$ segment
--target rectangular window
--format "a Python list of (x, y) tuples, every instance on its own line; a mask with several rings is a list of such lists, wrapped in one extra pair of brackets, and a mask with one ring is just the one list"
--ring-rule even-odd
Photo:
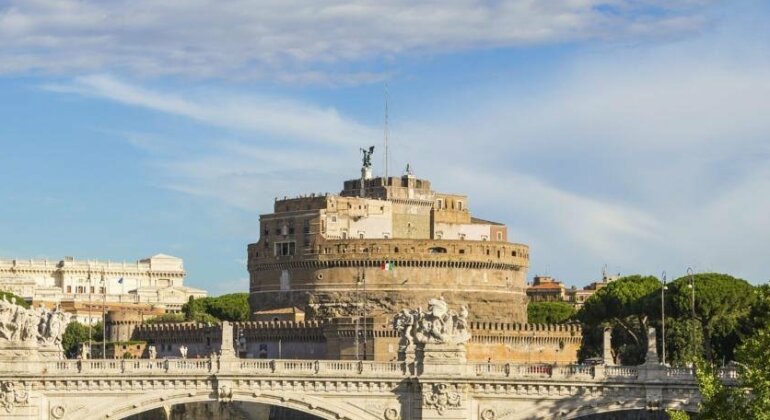
[(69, 294), (70, 293), (72, 293), (72, 286), (69, 286), (69, 284), (66, 288), (66, 292)]
[(497, 239), (498, 241), (502, 241), (503, 240), (503, 236), (502, 232), (497, 232)]
[(95, 293), (95, 288), (94, 286), (90, 286), (90, 293), (93, 293), (91, 294)]
[(295, 255), (296, 246), (294, 241), (289, 242), (276, 242), (274, 245), (274, 256), (286, 256)]

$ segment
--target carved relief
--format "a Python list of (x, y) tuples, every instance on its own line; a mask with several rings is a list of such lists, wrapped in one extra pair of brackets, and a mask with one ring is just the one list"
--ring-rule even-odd
[(434, 408), (441, 416), (449, 408), (459, 408), (462, 403), (462, 397), (461, 393), (451, 389), (449, 385), (441, 383), (439, 384), (434, 384), (428, 389), (423, 389), (422, 399), (423, 403), (423, 407), (430, 408)]
[(496, 413), (493, 409), (489, 408), (488, 408), (481, 411), (480, 418), (483, 420), (495, 420), (496, 418)]
[(459, 313), (449, 309), (443, 298), (429, 300), (428, 311), (424, 312), (421, 307), (416, 310), (404, 309), (394, 317), (393, 327), (401, 336), (400, 351), (404, 351), (409, 346), (415, 343), (422, 344), (461, 344), (467, 342), (470, 338), (470, 332), (468, 328), (468, 312), (466, 307), (462, 306)]
[(233, 392), (230, 386), (225, 384), (226, 385), (222, 385), (219, 387), (218, 396), (218, 400), (221, 402), (228, 402), (232, 401), (233, 396)]
[(59, 419), (63, 418), (66, 413), (66, 411), (65, 407), (61, 405), (58, 405), (51, 408), (51, 416), (55, 418), (55, 419)]
[(27, 391), (18, 387), (14, 382), (3, 382), (0, 386), (0, 407), (4, 408), (9, 413), (16, 407), (29, 405), (29, 395)]
[(386, 408), (384, 412), (384, 418), (387, 420), (400, 420), (400, 418), (398, 410), (394, 408)]
[(61, 348), (62, 336), (66, 327), (70, 320), (70, 314), (61, 311), (58, 304), (54, 310), (49, 310), (41, 306), (37, 308), (27, 308), (17, 305), (13, 297), (9, 302), (4, 295), (0, 300), (0, 341), (19, 343), (43, 345), (53, 345)]

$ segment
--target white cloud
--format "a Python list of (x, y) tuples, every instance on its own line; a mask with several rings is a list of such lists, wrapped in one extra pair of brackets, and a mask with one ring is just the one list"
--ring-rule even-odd
[[(493, 95), (475, 86), (471, 91), (448, 94), (444, 108), (431, 110), (432, 117), (416, 114), (393, 125), (393, 168), (412, 160), (418, 175), (430, 178), (437, 190), (470, 194), (471, 209), (478, 215), (509, 224), (512, 239), (532, 244), (533, 272), (546, 268), (569, 283), (583, 284), (594, 279), (605, 262), (612, 271), (681, 274), (687, 265), (735, 273), (759, 282), (769, 278), (764, 263), (770, 222), (766, 215), (770, 202), (770, 142), (770, 54), (762, 53), (767, 47), (739, 49), (751, 42), (719, 34), (685, 42), (587, 54), (560, 69), (559, 77), (536, 94), (524, 96), (500, 84)], [(156, 166), (166, 187), (221, 200), (241, 208), (268, 212), (273, 196), (339, 189), (341, 179), (355, 177), (356, 147), (377, 142), (381, 130), (312, 105), (269, 98), (240, 98), (236, 101), (225, 94), (207, 98), (144, 89), (99, 75), (79, 80), (64, 89), (174, 114), (237, 131), (266, 133), (257, 140), (218, 141), (204, 154), (157, 157)], [(275, 124), (251, 120), (252, 115), (270, 115), (275, 102), (285, 115)], [(272, 140), (276, 138), (321, 145), (321, 149), (277, 147)], [(316, 135), (331, 126), (330, 133)]]
[(363, 139), (374, 138), (380, 134), (369, 128), (343, 117), (334, 109), (327, 109), (300, 103), (282, 98), (258, 97), (249, 97), (215, 94), (208, 96), (193, 98), (151, 90), (126, 83), (107, 75), (92, 75), (76, 78), (73, 83), (45, 85), (44, 88), (52, 91), (77, 94), (107, 99), (128, 105), (137, 106), (170, 114), (186, 117), (204, 123), (224, 128), (242, 130), (276, 136), (280, 138), (330, 144), (356, 144)]
[(107, 2), (92, 0), (7, 0), (0, 9), (0, 73), (38, 71), (46, 73), (75, 74), (107, 72), (139, 76), (180, 75), (198, 78), (252, 79), (259, 78), (297, 82), (359, 83), (380, 80), (385, 76), (381, 64), (354, 65), (372, 60), (378, 63), (396, 55), (452, 52), (471, 48), (505, 47), (589, 40), (617, 40), (676, 36), (702, 27), (706, 19), (700, 7), (707, 1), (557, 0), (535, 2), (526, 0), (478, 2), (465, 0), (416, 2), (403, 0), (387, 2), (369, 1), (351, 3), (346, 1), (319, 2), (302, 0), (257, 2), (242, 0), (223, 2), (211, 0), (179, 1), (124, 0)]

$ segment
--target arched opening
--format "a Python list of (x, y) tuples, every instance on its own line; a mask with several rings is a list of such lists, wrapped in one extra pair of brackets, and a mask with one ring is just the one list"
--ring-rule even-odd
[(167, 409), (161, 407), (126, 417), (123, 420), (191, 420), (200, 419), (233, 420), (247, 419), (252, 420), (322, 420), (322, 418), (308, 413), (289, 408), (267, 404), (236, 401), (225, 403), (210, 401), (180, 404), (174, 405)]
[[(229, 396), (226, 400), (225, 405), (233, 405), (237, 403), (256, 404), (293, 410), (293, 412), (276, 409), (276, 412), (301, 413), (313, 417), (300, 417), (303, 419), (354, 420), (374, 420), (378, 418), (350, 402), (306, 394), (292, 392), (278, 391), (261, 392), (250, 389), (227, 389)], [(132, 417), (159, 409), (161, 414), (170, 413), (175, 406), (202, 403), (220, 403), (216, 393), (209, 389), (198, 389), (200, 390), (180, 394), (178, 390), (171, 390), (160, 393), (154, 392), (143, 393), (129, 398), (121, 397), (105, 412), (92, 412), (80, 417), (81, 420), (102, 419), (106, 417), (118, 419), (142, 419), (142, 417)], [(290, 416), (286, 419), (300, 418)], [(219, 388), (221, 392), (226, 388)], [(201, 417), (205, 418), (218, 418), (216, 417)], [(187, 418), (198, 418), (189, 416)]]

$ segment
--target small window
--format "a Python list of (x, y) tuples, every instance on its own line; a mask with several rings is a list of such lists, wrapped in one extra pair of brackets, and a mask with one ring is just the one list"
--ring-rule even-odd
[(365, 235), (364, 233), (359, 233), (359, 239), (364, 239)]
[(457, 210), (463, 210), (463, 203), (462, 201), (458, 201), (457, 204)]
[(498, 241), (502, 241), (503, 239), (503, 233), (501, 232), (497, 232), (497, 239)]

